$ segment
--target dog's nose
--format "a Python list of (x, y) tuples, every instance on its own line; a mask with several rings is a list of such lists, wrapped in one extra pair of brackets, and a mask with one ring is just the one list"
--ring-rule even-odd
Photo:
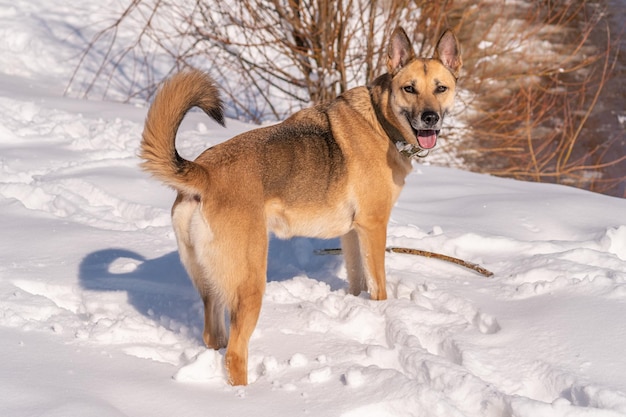
[(439, 122), (439, 116), (436, 112), (432, 111), (426, 111), (424, 112), (423, 112), (421, 117), (422, 121), (427, 127), (431, 127), (435, 125)]

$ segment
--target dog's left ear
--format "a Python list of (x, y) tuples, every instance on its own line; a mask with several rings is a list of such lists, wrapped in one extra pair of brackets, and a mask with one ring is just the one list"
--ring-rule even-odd
[(402, 27), (397, 27), (394, 31), (391, 37), (388, 49), (388, 55), (387, 68), (389, 73), (393, 76), (410, 61), (415, 57), (412, 45), (406, 33)]
[(461, 52), (459, 43), (456, 37), (452, 31), (448, 29), (441, 36), (437, 44), (433, 58), (441, 61), (453, 74), (457, 78), (458, 78), (462, 64)]

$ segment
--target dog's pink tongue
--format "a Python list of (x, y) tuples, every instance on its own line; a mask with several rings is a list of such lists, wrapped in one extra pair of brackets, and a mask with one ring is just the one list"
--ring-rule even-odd
[(436, 144), (437, 138), (437, 134), (435, 130), (418, 130), (417, 140), (421, 148), (425, 149), (429, 149), (433, 148)]

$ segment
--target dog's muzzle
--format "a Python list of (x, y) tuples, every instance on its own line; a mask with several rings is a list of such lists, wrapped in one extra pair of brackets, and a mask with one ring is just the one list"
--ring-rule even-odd
[(419, 118), (415, 119), (411, 117), (407, 117), (419, 148), (426, 150), (433, 149), (436, 145), (439, 132), (438, 128), (442, 120), (440, 116), (437, 112), (430, 110), (426, 110), (420, 114)]

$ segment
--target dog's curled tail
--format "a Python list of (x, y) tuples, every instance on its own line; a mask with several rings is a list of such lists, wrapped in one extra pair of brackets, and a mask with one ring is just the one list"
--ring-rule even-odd
[(140, 157), (145, 160), (141, 165), (143, 169), (168, 185), (179, 191), (191, 194), (197, 193), (199, 188), (196, 184), (204, 183), (207, 176), (206, 170), (197, 163), (182, 158), (176, 150), (175, 143), (177, 131), (186, 113), (193, 107), (199, 107), (213, 119), (224, 126), (223, 107), (216, 84), (209, 75), (197, 70), (186, 70), (175, 75), (163, 83), (157, 93), (148, 113), (145, 123), (140, 150)]

